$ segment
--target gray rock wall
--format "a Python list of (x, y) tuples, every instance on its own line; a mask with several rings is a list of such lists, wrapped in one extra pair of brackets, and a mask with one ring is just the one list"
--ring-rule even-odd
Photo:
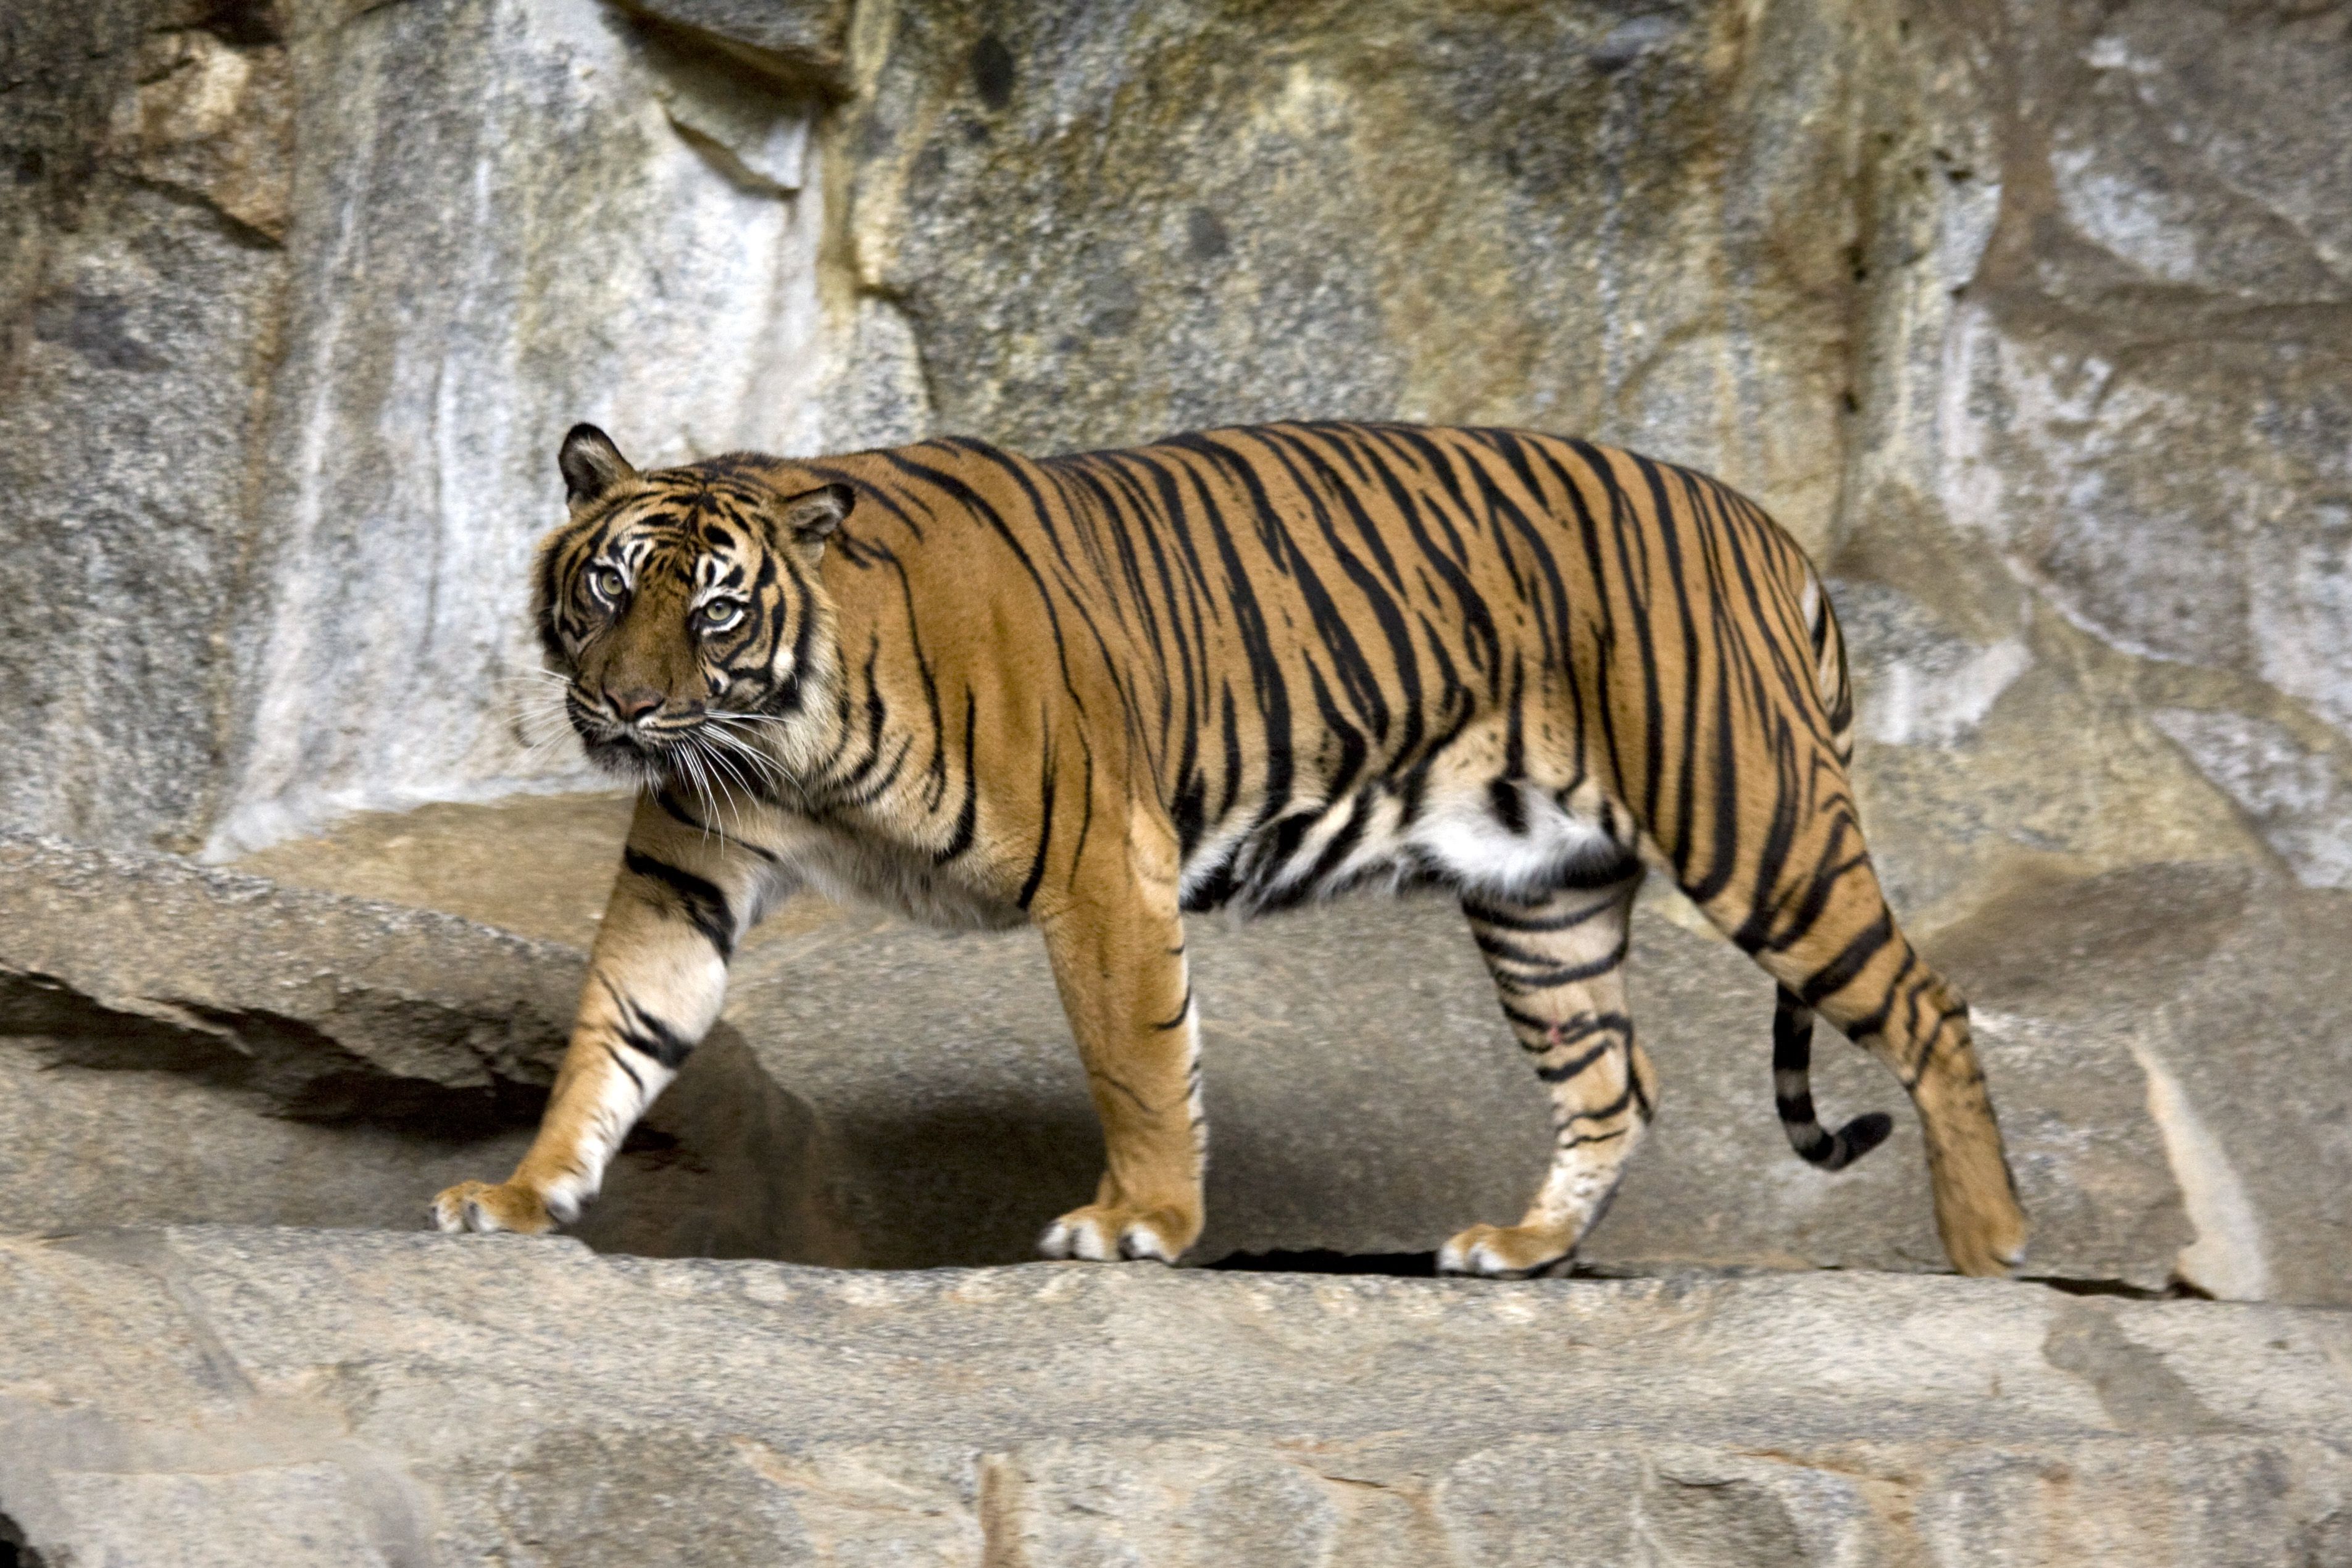
[(0, 121), (25, 200), (10, 204), (0, 265), (0, 480), (10, 487), (0, 706), (18, 738), (0, 773), (8, 819), (103, 842), (234, 849), (362, 805), (475, 795), (567, 773), (569, 752), (539, 748), (521, 578), (531, 542), (559, 515), (550, 453), (575, 418), (607, 419), (654, 460), (740, 446), (814, 448), (828, 357), (814, 258), (824, 234), (811, 82), (589, 0), (196, 5), (17, 6), (6, 21)]
[(247, 849), (359, 805), (476, 796), (565, 773), (569, 752), (537, 741), (519, 567), (552, 508), (546, 449), (572, 418), (600, 417), (652, 458), (746, 443), (804, 450), (960, 429), (1045, 447), (1132, 440), (1183, 425), (1299, 413), (1518, 422), (1617, 438), (1715, 469), (1764, 499), (1833, 567), (1863, 668), (1864, 795), (1892, 881), (1918, 921), (1958, 918), (2003, 885), (2157, 860), (2233, 858), (2334, 887), (2352, 879), (2352, 358), (2350, 15), (2342, 4), (2002, 7), (1994, 0), (1601, 6), (1097, 5), (1004, 10), (952, 4), (407, 0), (396, 5), (111, 3), (12, 12), (1, 127), (18, 152), (0, 272), (0, 461), (11, 488), (0, 711), (26, 740), (0, 763), (0, 805), (15, 822), (110, 842)]
[(2004, 882), (2163, 859), (2241, 858), (2335, 887), (2352, 872), (2352, 679), (2343, 516), (2352, 448), (2343, 226), (2352, 210), (2352, 12), (2335, 6), (2017, 7), (1952, 0), (1937, 5), (1489, 6), (1151, 6), (1000, 14), (971, 5), (874, 6), (839, 156), (860, 308), (894, 318), (941, 424), (1050, 447), (1128, 440), (1186, 423), (1302, 413), (1522, 423), (1591, 432), (1707, 466), (1761, 497), (1835, 570), (1863, 667), (1864, 799), (1901, 902), (1927, 922), (1958, 916)]
[(519, 609), (531, 543), (559, 515), (550, 445), (575, 419), (608, 421), (649, 461), (745, 446), (803, 450), (816, 444), (814, 385), (824, 366), (813, 259), (819, 237), (806, 102), (751, 71), (683, 51), (589, 0), (468, 0), (379, 8), (299, 39), (293, 272), (283, 350), (270, 384), (263, 561), (241, 653), (229, 783), (212, 835), (223, 846), (262, 842), (342, 808), (482, 789), (570, 763), (569, 748), (529, 752), (548, 703), (530, 679), (538, 657)]
[(232, 696), (231, 648), (253, 635), (243, 565), (257, 539), (258, 427), (289, 274), (285, 247), (292, 104), (285, 48), (259, 6), (233, 14), (223, 33), (177, 28), (174, 8), (131, 0), (93, 5), (9, 6), (0, 27), (0, 137), (12, 188), (0, 205), (0, 483), (10, 499), (0, 537), (0, 709), (11, 739), (0, 765), (0, 810), (12, 821), (109, 840), (195, 847), (217, 813)]
[(2183, 5), (2008, 7), (1988, 3), (1924, 6), (1906, 16), (1882, 119), (1889, 142), (1866, 187), (1860, 367), (1835, 567), (1864, 587), (1864, 637), (1865, 805), (1910, 902), (1954, 909), (1975, 885), (2010, 874), (2203, 855), (2275, 858), (2310, 885), (2344, 886), (2351, 836), (2344, 496), (2352, 479), (2352, 308), (2343, 229), (2352, 207), (2351, 8)]
[(1802, 535), (1825, 539), (1838, 486), (1840, 399), (1851, 374), (1853, 193), (1864, 132), (1843, 5), (1307, 5), (1187, 4), (1002, 8), (957, 4), (874, 6), (862, 95), (842, 116), (845, 199), (858, 288), (907, 317), (940, 424), (1051, 449), (1118, 443), (1204, 424), (1297, 416), (1528, 423), (1666, 447), (1771, 497)]

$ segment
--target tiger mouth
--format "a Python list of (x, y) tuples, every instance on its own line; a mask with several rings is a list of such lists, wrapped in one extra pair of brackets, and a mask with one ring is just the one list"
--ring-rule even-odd
[(591, 763), (634, 782), (666, 777), (681, 767), (685, 754), (694, 747), (696, 736), (709, 724), (703, 715), (649, 725), (618, 723), (585, 709), (575, 700), (570, 711), (571, 722)]
[(776, 759), (758, 748), (730, 721), (740, 715), (702, 711), (649, 723), (620, 723), (581, 703), (573, 704), (571, 721), (591, 764), (633, 787), (679, 788), (700, 797), (740, 792), (760, 796), (782, 781)]

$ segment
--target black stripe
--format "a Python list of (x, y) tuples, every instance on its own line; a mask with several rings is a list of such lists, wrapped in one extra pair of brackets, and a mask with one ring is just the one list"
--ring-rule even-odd
[[(1044, 875), (1051, 840), (1056, 781), (1054, 752), (1049, 732), (1044, 745), (1040, 791), (1040, 810), (1036, 846), (1032, 865), (1017, 896), (1017, 905), (1025, 910), (1030, 907)], [(1041, 720), (1042, 724), (1050, 725), (1050, 713)]]
[(624, 848), (625, 870), (660, 884), (676, 895), (688, 921), (709, 940), (723, 960), (731, 958), (737, 925), (727, 898), (718, 887), (698, 876), (657, 859), (633, 847)]
[(971, 847), (976, 827), (977, 798), (977, 775), (974, 764), (974, 749), (976, 739), (976, 695), (968, 687), (964, 744), (965, 795), (954, 829), (947, 845), (934, 856), (935, 864), (944, 865), (959, 858)]
[(608, 1056), (635, 1084), (641, 1097), (645, 1092), (645, 1085), (642, 1078), (619, 1051), (608, 1041), (605, 1047)]
[(1612, 1038), (1595, 1046), (1570, 1060), (1555, 1066), (1539, 1067), (1536, 1074), (1542, 1082), (1556, 1084), (1570, 1080), (1616, 1048), (1618, 1042)]

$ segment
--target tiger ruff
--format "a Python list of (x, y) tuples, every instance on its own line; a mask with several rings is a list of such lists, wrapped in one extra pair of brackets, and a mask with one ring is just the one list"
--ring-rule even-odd
[(1815, 1012), (1891, 1068), (1920, 1115), (1940, 1236), (1959, 1269), (1995, 1274), (2021, 1259), (2026, 1232), (1959, 997), (1907, 942), (1880, 892), (1848, 787), (1853, 707), (1837, 621), (1802, 551), (1751, 502), (1707, 478), (1614, 448), (1517, 430), (1286, 423), (1208, 431), (1136, 448), (1034, 459), (961, 438), (804, 462), (740, 454), (642, 474), (593, 426), (574, 428), (561, 451), (571, 516), (541, 548), (535, 592), (545, 649), (590, 754), (643, 787), (569, 1046), (539, 1136), (509, 1182), (452, 1186), (433, 1205), (442, 1229), (540, 1231), (578, 1215), (623, 1138), (719, 1013), (732, 947), (774, 903), (803, 885), (947, 925), (1034, 924), (1043, 933), (1107, 1142), (1097, 1192), (1044, 1232), (1049, 1257), (1178, 1258), (1201, 1233), (1205, 1129), (1182, 914), (1222, 906), (1264, 911), (1361, 885), (1438, 884), (1459, 897), (1512, 1030), (1551, 1100), (1552, 1163), (1518, 1224), (1470, 1226), (1441, 1249), (1449, 1271), (1522, 1275), (1563, 1260), (1604, 1206), (1659, 1100), (1624, 997), (1629, 909), (1645, 864), (1657, 866), (1780, 985), (1773, 1052), (1780, 1115), (1799, 1154), (1833, 1169), (1885, 1135), (1881, 1114), (1829, 1133), (1815, 1121), (1806, 1075)]

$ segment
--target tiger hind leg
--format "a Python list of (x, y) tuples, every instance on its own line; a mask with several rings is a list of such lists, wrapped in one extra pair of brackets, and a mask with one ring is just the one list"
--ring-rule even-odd
[[(1755, 958), (1784, 988), (1780, 1017), (1776, 1023), (1776, 1085), (1792, 1143), (1824, 1164), (1841, 1152), (1834, 1147), (1809, 1152), (1804, 1125), (1812, 1119), (1809, 1089), (1797, 1107), (1790, 1103), (1805, 1086), (1802, 1056), (1789, 1049), (1800, 1021), (1810, 1035), (1809, 1010), (1819, 1014), (1892, 1070), (1908, 1091), (1922, 1125), (1938, 1232), (1952, 1263), (1964, 1274), (2000, 1276), (2022, 1262), (2028, 1231), (1971, 1035), (1967, 1006), (1948, 981), (1927, 963), (1895, 921), (1866, 857), (1853, 857), (1821, 870), (1829, 884), (1790, 889), (1779, 905), (1785, 916), (1746, 930)], [(1855, 1157), (1885, 1133), (1864, 1117), (1836, 1135), (1846, 1159)]]
[(1464, 908), (1511, 1027), (1552, 1098), (1553, 1160), (1524, 1217), (1516, 1226), (1474, 1226), (1446, 1242), (1438, 1258), (1443, 1272), (1521, 1278), (1564, 1261), (1605, 1208), (1658, 1102), (1655, 1072), (1633, 1037), (1623, 984), (1630, 910), (1640, 879), (1639, 867), (1622, 863), (1528, 902), (1465, 899)]

